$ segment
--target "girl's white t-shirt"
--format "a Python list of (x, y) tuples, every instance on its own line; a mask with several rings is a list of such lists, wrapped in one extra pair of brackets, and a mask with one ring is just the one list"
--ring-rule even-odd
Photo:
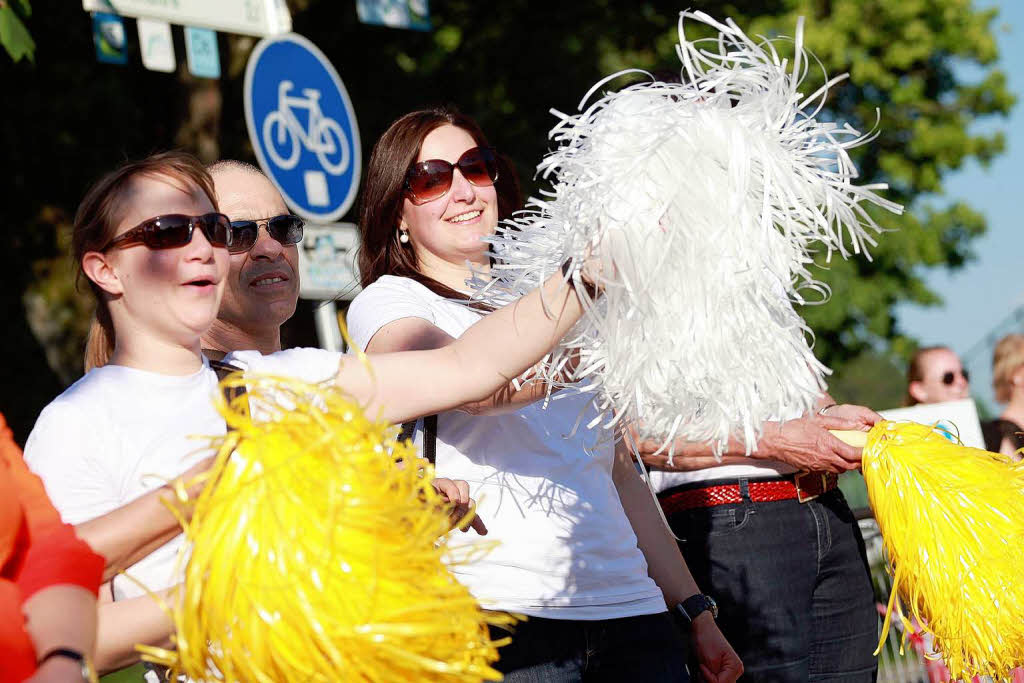
[[(454, 571), (484, 607), (518, 612), (533, 616), (564, 619), (607, 619), (665, 612), (663, 595), (648, 575), (646, 563), (612, 481), (613, 445), (607, 433), (585, 428), (594, 415), (589, 396), (570, 389), (556, 393), (545, 408), (542, 401), (510, 413), (478, 417), (457, 411), (439, 414), (436, 453), (437, 476), (466, 480), (490, 535), (454, 534), (451, 540), (457, 554), (483, 544), (490, 546), (485, 554), (471, 562), (454, 567)], [(355, 297), (346, 319), (353, 342), (363, 350), (376, 332), (399, 318), (423, 318), (456, 339), (481, 316), (475, 310), (440, 297), (412, 279), (384, 276)], [(414, 442), (423, 444), (419, 428)]]
[[(188, 376), (169, 376), (122, 366), (109, 365), (92, 370), (43, 409), (26, 443), (25, 458), (29, 467), (39, 475), (52, 502), (66, 523), (78, 524), (111, 511), (160, 486), (212, 453), (209, 438), (225, 434), (225, 422), (213, 405), (218, 386), (217, 375), (204, 360), (202, 368)], [(341, 354), (316, 349), (293, 349), (265, 356), (255, 351), (234, 352), (223, 360), (249, 372), (291, 376), (311, 382), (325, 381), (336, 374)], [(126, 570), (126, 575), (113, 579), (114, 600), (131, 598), (174, 585), (182, 579), (178, 556), (184, 539), (180, 534)]]

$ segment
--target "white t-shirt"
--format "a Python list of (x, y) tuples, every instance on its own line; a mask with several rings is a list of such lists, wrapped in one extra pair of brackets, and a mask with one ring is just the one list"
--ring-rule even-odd
[[(65, 522), (75, 524), (100, 516), (164, 484), (212, 452), (207, 437), (224, 435), (226, 425), (212, 403), (218, 388), (217, 376), (205, 361), (201, 369), (188, 376), (170, 376), (122, 366), (109, 365), (92, 370), (43, 409), (26, 443), (25, 458), (30, 468), (41, 477), (49, 497)], [(295, 377), (316, 383), (336, 375), (340, 354), (314, 349), (294, 349), (264, 356), (253, 350), (229, 354), (225, 361), (247, 371)], [(180, 534), (126, 570), (127, 574), (151, 590), (164, 589), (182, 580), (177, 556), (184, 540)], [(145, 595), (145, 591), (130, 579), (120, 575), (112, 582), (115, 601)]]
[[(541, 402), (502, 415), (474, 416), (455, 411), (439, 415), (436, 451), (438, 476), (466, 480), (490, 535), (483, 537), (455, 532), (451, 541), (457, 552), (461, 546), (498, 542), (483, 558), (455, 568), (456, 575), (487, 608), (513, 611), (540, 617), (578, 620), (616, 618), (663, 612), (666, 608), (661, 592), (647, 574), (647, 566), (612, 481), (613, 445), (607, 434), (584, 428), (594, 414), (589, 397), (564, 389), (544, 408)], [(380, 328), (396, 320), (411, 317), (424, 319), (456, 338), (480, 317), (477, 311), (444, 299), (413, 280), (384, 275), (355, 298), (346, 319), (353, 342), (363, 349)], [(414, 439), (421, 446), (421, 429)]]

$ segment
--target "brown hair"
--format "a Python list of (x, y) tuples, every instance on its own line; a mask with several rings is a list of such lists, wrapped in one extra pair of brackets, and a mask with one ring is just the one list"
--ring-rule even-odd
[(992, 365), (993, 385), (996, 400), (1001, 403), (1009, 402), (1010, 397), (1013, 375), (1017, 369), (1024, 365), (1024, 334), (1008, 334), (999, 340), (994, 349)]
[[(171, 151), (153, 155), (138, 161), (126, 163), (104, 176), (89, 189), (79, 206), (74, 221), (72, 244), (73, 257), (77, 266), (77, 280), (80, 284), (83, 275), (82, 262), (86, 253), (103, 249), (114, 236), (122, 215), (122, 206), (133, 179), (142, 175), (163, 175), (178, 179), (199, 188), (205, 193), (216, 210), (217, 205), (211, 177), (200, 161), (192, 155), (182, 151)], [(85, 371), (105, 365), (114, 349), (115, 333), (104, 291), (92, 281), (86, 278), (96, 299), (96, 312), (89, 331), (85, 352)]]
[(910, 387), (911, 383), (923, 380), (923, 357), (930, 352), (940, 350), (951, 350), (949, 347), (941, 345), (935, 345), (917, 349), (911, 358), (908, 366), (907, 381), (907, 390), (904, 399), (904, 406), (910, 406), (917, 405), (919, 402), (910, 394)]
[[(489, 146), (486, 138), (476, 122), (453, 107), (447, 106), (414, 111), (396, 120), (376, 142), (369, 160), (361, 204), (359, 226), (361, 241), (358, 257), (361, 285), (366, 288), (384, 274), (407, 277), (417, 281), (444, 298), (467, 299), (465, 295), (421, 273), (411, 243), (401, 244), (398, 232), (405, 196), (405, 176), (418, 157), (423, 141), (430, 132), (444, 125), (452, 125), (464, 130), (481, 146)], [(513, 166), (504, 155), (498, 154), (499, 173), (495, 186), (498, 202), (498, 220), (509, 217), (522, 206), (518, 178)]]

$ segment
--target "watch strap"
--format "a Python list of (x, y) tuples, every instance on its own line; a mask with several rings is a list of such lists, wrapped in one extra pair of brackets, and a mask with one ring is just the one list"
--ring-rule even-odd
[(83, 681), (91, 682), (97, 680), (96, 676), (88, 659), (82, 652), (69, 648), (59, 647), (49, 651), (37, 661), (37, 668), (49, 660), (57, 657), (61, 657), (73, 660), (79, 664), (81, 668), (82, 676)]
[(52, 658), (57, 657), (63, 657), (71, 659), (78, 662), (85, 662), (85, 655), (77, 650), (60, 647), (51, 650), (38, 660), (37, 665), (40, 665)]
[(675, 611), (684, 617), (687, 622), (691, 623), (701, 614), (706, 611), (711, 611), (714, 618), (713, 602), (707, 595), (701, 594), (696, 594), (675, 605)]

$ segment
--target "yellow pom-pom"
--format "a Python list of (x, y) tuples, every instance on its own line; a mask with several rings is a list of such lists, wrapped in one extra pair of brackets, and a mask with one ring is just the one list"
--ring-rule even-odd
[[(395, 427), (367, 418), (359, 406), (339, 392), (294, 381), (250, 376), (244, 379), (248, 394), (221, 408), (232, 431), (221, 441), (210, 484), (199, 497), (184, 532), (191, 547), (182, 591), (173, 608), (176, 651), (141, 647), (147, 659), (195, 680), (262, 681), (458, 681), (499, 680), (501, 675), (491, 667), (501, 643), (490, 640), (487, 624), (511, 624), (512, 617), (483, 611), (447, 568), (448, 509), (430, 484), (434, 471), (407, 443), (397, 443)], [(241, 378), (225, 379), (228, 385), (241, 386)]]
[[(881, 639), (885, 640), (894, 610), (912, 615), (923, 628), (934, 635), (934, 646), (942, 655), (953, 678), (968, 680), (977, 674), (1007, 679), (1012, 668), (1024, 665), (1024, 586), (1020, 560), (1024, 539), (1024, 463), (1011, 463), (1007, 457), (957, 444), (928, 425), (882, 421), (869, 432), (863, 454), (863, 471), (871, 504), (881, 531), (894, 584)], [(896, 604), (897, 593), (903, 607)]]

